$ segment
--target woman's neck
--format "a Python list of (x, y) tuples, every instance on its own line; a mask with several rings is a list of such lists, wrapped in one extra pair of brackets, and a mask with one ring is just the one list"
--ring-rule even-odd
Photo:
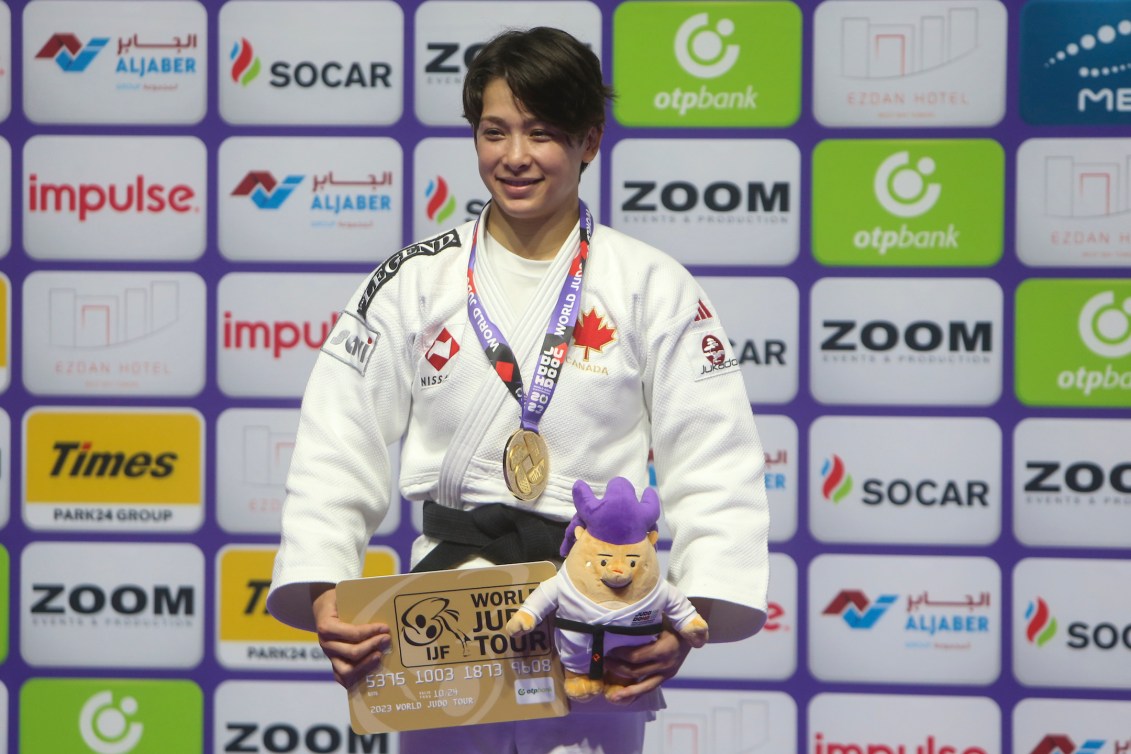
[(577, 204), (566, 207), (551, 218), (526, 219), (507, 216), (494, 205), (489, 208), (486, 229), (504, 248), (521, 257), (534, 260), (546, 260), (554, 258), (578, 221)]

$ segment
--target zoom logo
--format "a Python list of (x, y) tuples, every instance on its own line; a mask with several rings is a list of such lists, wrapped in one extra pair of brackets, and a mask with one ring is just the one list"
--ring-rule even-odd
[(1115, 295), (1113, 291), (1105, 291), (1093, 296), (1086, 302), (1079, 315), (1078, 324), (1080, 336), (1087, 347), (1097, 355), (1110, 358), (1120, 358), (1131, 353), (1131, 297), (1125, 298), (1119, 306), (1115, 305)]
[(130, 696), (125, 696), (115, 705), (111, 691), (107, 690), (94, 694), (83, 706), (80, 713), (79, 728), (83, 741), (92, 750), (98, 754), (124, 754), (133, 750), (141, 739), (144, 728), (143, 724), (131, 720), (139, 711), (138, 701)]
[(735, 44), (726, 44), (724, 40), (735, 32), (735, 23), (729, 19), (723, 19), (717, 22), (713, 28), (706, 28), (710, 25), (708, 13), (698, 13), (687, 19), (678, 29), (674, 41), (674, 49), (677, 60), (684, 70), (697, 78), (706, 79), (716, 78), (729, 71), (734, 65), (740, 53), (740, 47)]
[(895, 216), (905, 218), (917, 217), (929, 211), (937, 202), (941, 193), (941, 186), (937, 183), (928, 183), (925, 178), (935, 173), (936, 165), (931, 157), (921, 157), (913, 167), (909, 166), (910, 161), (909, 152), (902, 151), (893, 154), (883, 161), (875, 173), (873, 187), (876, 198), (884, 209)]

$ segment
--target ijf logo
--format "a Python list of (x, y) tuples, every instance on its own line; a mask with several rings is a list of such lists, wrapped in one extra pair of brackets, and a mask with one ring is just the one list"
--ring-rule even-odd
[(849, 0), (820, 4), (815, 12), (814, 65), (814, 115), (826, 126), (914, 127), (948, 125), (993, 125), (1001, 120), (1005, 106), (1006, 6), (996, 0), (918, 0), (914, 2), (874, 2), (870, 0)]
[(1126, 221), (1131, 214), (1131, 195), (1127, 190), (1131, 167), (1131, 139), (1029, 139), (1018, 149), (1016, 230), (1018, 257), (1027, 264), (1041, 266), (1126, 266), (1131, 264), (1131, 233)]
[(84, 44), (74, 33), (57, 33), (52, 35), (36, 54), (34, 58), (42, 60), (53, 60), (60, 69), (68, 73), (80, 73), (84, 72), (101, 51), (110, 41), (110, 37), (94, 37)]
[(1017, 394), (1022, 401), (1031, 405), (1052, 405), (1131, 406), (1131, 280), (1043, 280), (1031, 279), (1022, 283), (1017, 292)]
[(864, 141), (830, 140), (820, 143), (814, 153), (813, 221), (814, 255), (824, 264), (868, 266), (962, 266), (994, 264), (1002, 253), (1002, 216), (1004, 197), (1004, 155), (999, 143), (990, 140), (912, 141)]
[(619, 4), (614, 14), (614, 83), (617, 91), (627, 93), (613, 104), (618, 120), (631, 126), (785, 126), (796, 122), (800, 109), (801, 14), (793, 2), (720, 3), (658, 2), (642, 0)]
[(1021, 73), (1020, 100), (1022, 117), (1032, 124), (1128, 124), (1131, 120), (1131, 3), (1125, 0), (1073, 2), (1050, 0), (1046, 2), (1028, 3), (1022, 10), (1021, 33)]

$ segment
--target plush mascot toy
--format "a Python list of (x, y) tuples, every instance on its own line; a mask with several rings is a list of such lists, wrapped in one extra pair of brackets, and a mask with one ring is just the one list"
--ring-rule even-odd
[(505, 626), (511, 636), (526, 634), (556, 608), (556, 643), (565, 671), (565, 691), (568, 698), (584, 702), (604, 692), (606, 697), (634, 681), (604, 672), (605, 653), (615, 647), (653, 642), (663, 627), (664, 617), (694, 647), (700, 647), (708, 640), (708, 626), (688, 599), (661, 576), (655, 545), (658, 538), (659, 498), (650, 487), (638, 501), (633, 484), (620, 476), (609, 482), (604, 499), (599, 499), (584, 481), (575, 482), (573, 491), (576, 513), (568, 527), (560, 552), (566, 560), (558, 573), (533, 591)]

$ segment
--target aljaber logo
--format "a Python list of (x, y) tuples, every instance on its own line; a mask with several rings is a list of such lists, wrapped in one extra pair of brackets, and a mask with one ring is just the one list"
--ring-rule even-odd
[(935, 173), (936, 165), (931, 157), (922, 157), (916, 162), (914, 167), (909, 166), (910, 161), (909, 152), (905, 150), (891, 155), (881, 163), (874, 176), (873, 187), (876, 199), (887, 212), (902, 218), (918, 217), (931, 209), (937, 202), (941, 193), (941, 186), (937, 183), (928, 183), (924, 178)]
[(698, 13), (687, 19), (678, 29), (674, 41), (674, 50), (677, 60), (683, 69), (695, 77), (705, 79), (715, 78), (729, 71), (737, 61), (740, 51), (739, 45), (725, 43), (725, 39), (735, 32), (735, 23), (729, 19), (720, 19), (713, 29), (709, 28), (709, 13)]
[(253, 48), (246, 38), (241, 38), (239, 42), (234, 44), (229, 57), (233, 61), (230, 74), (233, 81), (245, 87), (260, 74), (261, 67), (260, 57), (256, 56)]
[(427, 200), (426, 213), (428, 219), (442, 225), (455, 211), (456, 207), (456, 198), (451, 192), (447, 183), (442, 176), (437, 176), (434, 180), (430, 180), (425, 190), (425, 196)]
[(1131, 2), (1052, 2), (1028, 3), (1022, 13), (1022, 46), (1021, 114), (1027, 122), (1038, 124), (1071, 123), (1127, 123), (1131, 114), (1131, 22)]
[(1087, 739), (1078, 748), (1069, 736), (1062, 734), (1048, 734), (1033, 749), (1029, 754), (1098, 754), (1106, 743), (1106, 740), (1098, 739)]
[(1115, 292), (1105, 291), (1092, 296), (1084, 305), (1079, 315), (1078, 324), (1079, 333), (1085, 345), (1096, 355), (1109, 358), (1120, 358), (1131, 354), (1131, 297), (1125, 298), (1120, 306), (1115, 306)]
[(1027, 642), (1042, 647), (1055, 636), (1058, 626), (1056, 619), (1052, 615), (1049, 607), (1043, 599), (1039, 597), (1028, 604), (1024, 617), (1027, 622), (1025, 633)]
[(80, 713), (79, 728), (83, 742), (98, 754), (125, 754), (133, 750), (139, 742), (143, 733), (144, 724), (129, 720), (138, 713), (139, 706), (137, 700), (130, 696), (124, 696), (115, 706), (112, 691), (106, 690), (94, 694), (83, 706)]
[(843, 460), (834, 453), (830, 458), (825, 460), (821, 470), (822, 484), (822, 496), (827, 500), (838, 503), (851, 492), (853, 485), (853, 477), (847, 473)]
[(109, 43), (110, 39), (106, 37), (100, 37), (92, 38), (85, 47), (74, 34), (66, 33), (62, 34), (54, 34), (35, 56), (38, 59), (53, 59), (64, 72), (83, 72), (103, 48)]
[(269, 171), (249, 171), (231, 193), (232, 196), (249, 196), (256, 206), (262, 209), (275, 210), (281, 206), (303, 180), (305, 176), (301, 175), (287, 175), (280, 184)]
[(823, 615), (840, 616), (851, 629), (871, 629), (899, 597), (893, 594), (880, 595), (873, 604), (861, 590), (842, 590), (837, 595), (822, 612)]

